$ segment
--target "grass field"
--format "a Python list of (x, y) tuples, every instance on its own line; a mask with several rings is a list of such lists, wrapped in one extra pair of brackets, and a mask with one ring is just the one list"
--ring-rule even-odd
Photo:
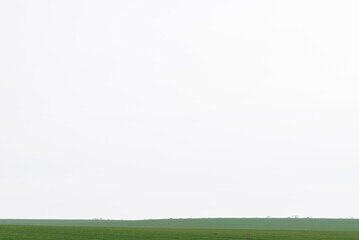
[(196, 240), (223, 240), (227, 239), (258, 240), (359, 240), (359, 232), (331, 231), (301, 231), (279, 230), (255, 230), (203, 229), (169, 229), (131, 228), (120, 228), (98, 227), (76, 227), (54, 226), (38, 226), (0, 225), (0, 240), (116, 240)]
[(3, 220), (0, 219), (0, 224), (17, 225), (36, 225), (59, 226), (85, 226), (108, 227), (119, 227), (132, 228), (136, 227), (143, 228), (182, 228), (191, 229), (195, 228), (202, 229), (249, 229), (272, 230), (302, 230), (325, 231), (359, 231), (359, 219), (318, 219), (290, 218), (236, 218), (211, 218), (209, 219), (172, 219), (150, 220), (137, 220), (133, 221), (123, 220)]
[(359, 220), (349, 219), (245, 219), (217, 219), (179, 219), (145, 220), (128, 221), (120, 220), (0, 220), (0, 240), (94, 240), (198, 240), (224, 240), (228, 239), (249, 240), (359, 240)]

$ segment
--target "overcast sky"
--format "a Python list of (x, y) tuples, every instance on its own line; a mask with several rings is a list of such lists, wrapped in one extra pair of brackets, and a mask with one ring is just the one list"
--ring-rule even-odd
[(118, 0), (71, 0), (47, 1), (5, 0), (0, 2), (0, 218), (101, 218), (121, 219), (211, 217), (284, 217), (298, 215), (304, 217), (359, 217), (359, 150), (359, 2), (340, 0), (278, 1), (180, 0), (176, 1)]

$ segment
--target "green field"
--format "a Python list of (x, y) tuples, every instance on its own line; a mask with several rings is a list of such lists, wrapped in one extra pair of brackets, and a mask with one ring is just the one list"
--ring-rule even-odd
[(255, 230), (203, 229), (169, 229), (131, 228), (120, 228), (98, 227), (75, 227), (53, 226), (26, 226), (0, 225), (0, 239), (3, 240), (116, 240), (196, 240), (223, 240), (227, 239), (260, 240), (345, 240), (359, 240), (359, 232), (315, 231), (301, 231), (279, 230)]
[(59, 226), (85, 226), (108, 227), (119, 227), (132, 228), (136, 227), (143, 228), (182, 228), (191, 229), (195, 228), (202, 229), (249, 229), (272, 230), (302, 230), (325, 231), (359, 231), (359, 219), (318, 219), (296, 218), (211, 218), (207, 219), (171, 219), (149, 220), (135, 220), (131, 221), (127, 220), (10, 220), (0, 219), (0, 224), (15, 225), (36, 225)]
[(122, 220), (0, 220), (0, 240), (94, 240), (196, 240), (224, 240), (228, 239), (251, 240), (359, 240), (359, 220), (345, 219), (248, 219), (244, 218), (240, 219), (217, 219), (179, 219), (145, 220), (128, 221)]

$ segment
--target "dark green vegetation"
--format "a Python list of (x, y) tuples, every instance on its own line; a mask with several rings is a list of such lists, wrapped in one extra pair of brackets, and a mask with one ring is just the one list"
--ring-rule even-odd
[(54, 226), (26, 226), (0, 225), (0, 240), (116, 240), (192, 240), (196, 239), (201, 240), (222, 240), (226, 239), (249, 240), (359, 240), (359, 232), (329, 231), (305, 231), (277, 230), (236, 230), (222, 229), (218, 230), (212, 229), (162, 229), (158, 228), (154, 229), (146, 228), (121, 228), (99, 227), (76, 227)]
[(0, 220), (0, 224), (17, 225), (36, 225), (59, 226), (85, 226), (108, 227), (119, 227), (132, 228), (136, 227), (143, 228), (187, 228), (191, 229), (195, 228), (202, 229), (251, 229), (274, 230), (303, 230), (326, 231), (359, 231), (359, 219), (311, 219), (277, 218), (259, 218), (255, 219), (247, 218), (235, 218), (231, 219), (221, 218), (213, 218), (211, 219), (173, 219), (151, 220), (138, 220), (134, 221), (118, 220)]
[(128, 221), (122, 220), (0, 220), (0, 240), (94, 240), (191, 240), (224, 240), (228, 239), (249, 240), (359, 240), (359, 220), (349, 219), (251, 219), (230, 219), (218, 218), (216, 219), (179, 219), (145, 220)]

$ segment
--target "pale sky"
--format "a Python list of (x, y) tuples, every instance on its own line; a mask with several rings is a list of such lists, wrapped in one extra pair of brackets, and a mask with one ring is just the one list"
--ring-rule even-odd
[(52, 1), (2, 0), (0, 4), (0, 218), (95, 218), (126, 219), (214, 217), (286, 217), (296, 215), (304, 217), (359, 217), (359, 123), (359, 2), (340, 0), (279, 1), (179, 0), (121, 0), (66, 0)]

